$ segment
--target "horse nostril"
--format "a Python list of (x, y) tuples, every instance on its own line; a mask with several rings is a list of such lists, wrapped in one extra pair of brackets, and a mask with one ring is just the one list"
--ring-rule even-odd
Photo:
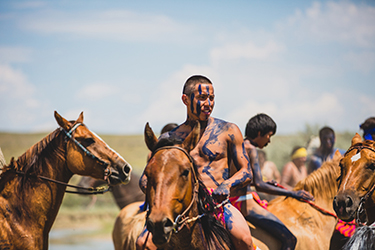
[(165, 234), (166, 234), (170, 233), (173, 229), (173, 226), (174, 224), (170, 219), (166, 218), (163, 220), (164, 230)]
[(346, 207), (351, 207), (353, 205), (353, 201), (351, 197), (349, 196), (348, 195), (345, 201)]
[(130, 172), (132, 171), (132, 167), (128, 164), (126, 164), (123, 168), (123, 172), (126, 176), (129, 175)]

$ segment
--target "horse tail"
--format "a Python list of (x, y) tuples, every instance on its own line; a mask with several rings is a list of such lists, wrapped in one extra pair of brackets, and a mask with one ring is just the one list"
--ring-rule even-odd
[(355, 233), (353, 235), (344, 246), (342, 250), (347, 250), (368, 249), (375, 249), (375, 227), (373, 226), (360, 226), (360, 227), (356, 229)]

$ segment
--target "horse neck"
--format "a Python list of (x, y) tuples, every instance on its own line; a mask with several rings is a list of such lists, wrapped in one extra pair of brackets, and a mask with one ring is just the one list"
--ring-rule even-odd
[[(17, 209), (21, 214), (19, 223), (22, 224), (24, 222), (23, 215), (27, 214), (30, 219), (38, 222), (39, 228), (49, 231), (54, 221), (63, 198), (66, 187), (61, 185), (37, 178), (35, 175), (41, 176), (67, 183), (73, 174), (67, 168), (65, 162), (65, 151), (64, 142), (62, 136), (51, 138), (51, 134), (35, 145), (23, 154), (14, 164), (14, 169), (23, 172), (29, 171), (29, 176), (25, 175), (17, 175), (10, 172), (7, 183), (1, 193), (6, 193), (10, 196), (8, 200), (9, 206), (13, 206), (13, 209)], [(34, 162), (31, 164), (27, 163)]]

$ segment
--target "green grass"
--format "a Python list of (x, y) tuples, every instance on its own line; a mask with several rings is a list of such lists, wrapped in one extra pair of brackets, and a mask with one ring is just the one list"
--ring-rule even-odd
[[(106, 193), (101, 195), (97, 195), (97, 201), (94, 207), (86, 209), (92, 197), (66, 193), (54, 226), (54, 228), (75, 228), (86, 227), (92, 229), (87, 237), (110, 237), (116, 216), (119, 212), (119, 209), (115, 203), (111, 193)], [(102, 139), (129, 162), (133, 166), (133, 170), (138, 174), (142, 173), (146, 160), (148, 150), (144, 142), (143, 135), (100, 135)], [(275, 162), (280, 171), (285, 163), (289, 161), (289, 156), (293, 147), (297, 145), (305, 146), (310, 134), (306, 132), (289, 135), (276, 135), (271, 138), (271, 142), (265, 149), (268, 159)], [(0, 145), (8, 165), (11, 157), (17, 158), (22, 154), (30, 147), (45, 137), (48, 133), (29, 134), (7, 133), (0, 133)], [(336, 146), (345, 150), (349, 148), (351, 140), (355, 133), (344, 133), (336, 135)], [(81, 176), (74, 176), (69, 183), (77, 184)]]

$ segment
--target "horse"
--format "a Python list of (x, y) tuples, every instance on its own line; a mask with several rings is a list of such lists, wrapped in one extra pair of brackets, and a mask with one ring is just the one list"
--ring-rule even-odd
[[(297, 239), (296, 250), (307, 250), (311, 249), (318, 250), (325, 250), (330, 249), (331, 239), (337, 223), (337, 218), (333, 210), (332, 203), (338, 187), (336, 179), (339, 177), (339, 161), (342, 155), (337, 151), (332, 161), (325, 162), (321, 167), (302, 180), (295, 186), (294, 190), (305, 190), (311, 193), (315, 199), (313, 203), (305, 201), (301, 201), (290, 197), (285, 197), (281, 196), (270, 201), (267, 208), (270, 212), (280, 219), (290, 231), (294, 234)], [(281, 243), (259, 227), (251, 226), (251, 232), (255, 243), (261, 250), (274, 249), (280, 249)]]
[[(130, 181), (126, 185), (122, 184), (116, 185), (111, 187), (110, 190), (117, 205), (121, 209), (131, 203), (138, 201), (145, 201), (145, 196), (139, 187), (138, 183), (140, 176), (131, 171), (131, 176)], [(103, 180), (97, 179), (87, 176), (83, 176), (77, 186), (85, 188), (91, 187), (96, 188), (103, 185), (107, 184), (107, 182)], [(93, 195), (91, 200), (87, 207), (87, 209), (94, 205), (96, 201), (97, 196)]]
[(339, 218), (345, 221), (350, 221), (355, 219), (359, 227), (346, 245), (345, 249), (375, 249), (375, 196), (374, 192), (375, 188), (375, 142), (370, 140), (362, 141), (361, 136), (357, 133), (352, 139), (351, 145), (340, 162), (341, 173), (339, 179), (339, 187), (333, 203), (334, 209)]
[[(315, 203), (309, 203), (289, 197), (279, 197), (271, 201), (268, 206), (269, 211), (277, 216), (290, 230), (297, 238), (296, 250), (320, 249), (325, 250), (330, 249), (331, 237), (337, 224), (337, 220), (332, 207), (333, 198), (337, 190), (337, 184), (336, 180), (339, 175), (339, 161), (342, 155), (337, 151), (332, 161), (323, 163), (322, 167), (312, 173), (305, 179), (301, 181), (296, 185), (295, 190), (300, 190), (304, 189), (314, 195), (315, 199)], [(139, 205), (142, 203), (133, 203), (122, 209), (116, 220), (112, 234), (115, 250), (131, 250), (135, 249), (135, 243), (136, 239), (142, 232), (146, 219), (146, 212), (140, 212)], [(281, 243), (275, 238), (260, 228), (249, 223), (253, 239), (254, 244), (263, 250), (272, 249), (280, 249)]]
[(127, 162), (94, 133), (83, 124), (83, 111), (76, 121), (68, 121), (55, 111), (54, 115), (59, 127), (29, 149), (16, 160), (12, 158), (10, 164), (4, 167), (0, 179), (0, 249), (22, 249), (26, 250), (37, 249), (48, 250), (49, 233), (58, 213), (69, 181), (74, 174), (86, 175), (105, 180), (111, 185), (129, 182), (130, 175), (132, 168)]
[[(198, 143), (200, 134), (200, 124), (197, 122), (193, 130), (182, 143), (171, 138), (165, 138), (158, 141), (148, 123), (145, 125), (145, 141), (148, 148), (152, 151), (152, 155), (144, 171), (148, 181), (146, 192), (146, 202), (149, 207), (147, 214), (144, 212), (133, 217), (127, 216), (127, 228), (133, 227), (137, 224), (142, 226), (140, 230), (142, 231), (145, 219), (148, 231), (152, 233), (152, 241), (159, 249), (231, 249), (231, 242), (229, 234), (222, 224), (215, 218), (214, 214), (215, 206), (212, 199), (204, 185), (199, 178), (196, 165), (189, 153)], [(122, 249), (135, 249), (135, 239), (139, 234), (139, 230), (133, 237), (132, 244), (123, 243)], [(122, 211), (134, 205), (132, 204), (123, 209)], [(125, 239), (126, 235), (122, 235), (123, 239)], [(137, 219), (139, 223), (134, 223)]]

